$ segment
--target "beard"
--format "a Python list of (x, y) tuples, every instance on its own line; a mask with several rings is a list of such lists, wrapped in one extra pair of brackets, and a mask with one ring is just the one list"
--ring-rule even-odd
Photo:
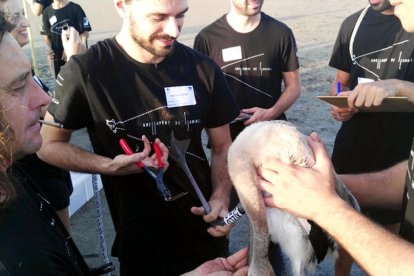
[(165, 34), (159, 33), (151, 35), (148, 39), (147, 39), (142, 36), (140, 36), (136, 21), (132, 18), (130, 18), (130, 34), (133, 40), (142, 48), (157, 58), (163, 58), (167, 56), (172, 52), (174, 43), (170, 46), (160, 47), (158, 48), (154, 46), (153, 42), (157, 39), (163, 39), (167, 40), (174, 39), (170, 36)]
[(260, 2), (260, 6), (258, 10), (250, 11), (248, 5), (248, 1), (247, 1), (243, 4), (239, 5), (233, 2), (234, 7), (235, 7), (239, 14), (243, 15), (244, 16), (254, 16), (260, 13), (261, 9), (262, 6), (264, 1), (262, 0)]
[(392, 6), (389, 1), (390, 0), (385, 0), (380, 3), (381, 4), (371, 5), (371, 7), (372, 7), (374, 11), (378, 12), (382, 12), (391, 8)]

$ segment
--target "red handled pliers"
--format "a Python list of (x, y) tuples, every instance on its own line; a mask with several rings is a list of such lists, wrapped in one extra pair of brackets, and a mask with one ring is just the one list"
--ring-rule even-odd
[[(137, 167), (141, 168), (144, 171), (156, 182), (157, 188), (165, 201), (172, 201), (172, 195), (170, 191), (166, 186), (163, 180), (164, 169), (164, 165), (162, 161), (162, 155), (158, 145), (154, 141), (153, 148), (156, 155), (157, 161), (158, 161), (157, 168), (153, 167), (145, 166), (141, 161), (136, 163)], [(132, 155), (133, 152), (127, 143), (125, 139), (119, 139), (119, 143), (126, 155)]]

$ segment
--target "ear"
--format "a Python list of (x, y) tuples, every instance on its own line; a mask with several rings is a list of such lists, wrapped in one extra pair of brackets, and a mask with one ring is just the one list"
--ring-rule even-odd
[(125, 0), (114, 0), (115, 7), (119, 15), (123, 18), (125, 16), (126, 12), (126, 5)]

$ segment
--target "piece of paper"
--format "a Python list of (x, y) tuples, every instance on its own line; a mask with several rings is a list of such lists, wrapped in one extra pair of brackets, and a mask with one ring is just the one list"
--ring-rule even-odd
[[(405, 97), (388, 97), (383, 100), (382, 104), (378, 106), (366, 107), (360, 107), (358, 108), (360, 112), (414, 112), (414, 105)], [(347, 100), (347, 96), (316, 96), (320, 99), (330, 104), (341, 108), (348, 107)]]

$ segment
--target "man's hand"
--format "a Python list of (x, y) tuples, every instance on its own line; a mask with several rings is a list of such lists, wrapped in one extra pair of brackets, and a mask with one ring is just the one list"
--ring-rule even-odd
[[(342, 108), (332, 105), (331, 106), (331, 114), (333, 119), (340, 122), (347, 121), (352, 118), (353, 115), (358, 112), (358, 109), (354, 107), (348, 107)], [(350, 92), (342, 92), (338, 95), (341, 96), (348, 96)]]
[(245, 248), (240, 250), (232, 255), (226, 258), (217, 258), (213, 260), (204, 263), (194, 270), (181, 276), (238, 276), (247, 275), (248, 270), (247, 263), (247, 258), (248, 252), (247, 248)]
[[(209, 223), (213, 222), (218, 219), (222, 218), (229, 213), (227, 206), (222, 200), (216, 199), (210, 199), (209, 204), (211, 208), (211, 213), (205, 214), (203, 207), (192, 207), (191, 210), (192, 213), (199, 216), (202, 216), (205, 222)], [(207, 232), (214, 237), (222, 237), (227, 235), (231, 229), (233, 225), (225, 225), (223, 226), (214, 226), (207, 228)]]
[(68, 26), (66, 29), (62, 29), (61, 37), (62, 43), (64, 49), (65, 61), (68, 61), (72, 55), (79, 54), (86, 52), (87, 50), (86, 46), (82, 43), (81, 38), (80, 40), (79, 32), (73, 27)]
[(398, 83), (394, 80), (384, 80), (367, 83), (360, 84), (355, 87), (353, 91), (349, 94), (348, 99), (348, 106), (357, 108), (363, 106), (365, 107), (378, 106), (382, 103), (385, 98), (398, 95)]
[(247, 119), (244, 123), (246, 126), (256, 122), (272, 120), (273, 119), (275, 119), (270, 109), (266, 109), (257, 107), (252, 107), (254, 108), (243, 109), (242, 112), (244, 113), (251, 114), (250, 118)]
[[(157, 159), (155, 154), (148, 156), (151, 150), (151, 147), (149, 141), (145, 136), (141, 136), (144, 143), (144, 149), (142, 152), (136, 153), (129, 155), (122, 154), (117, 156), (113, 159), (113, 164), (111, 164), (113, 175), (125, 175), (137, 173), (142, 171), (137, 167), (136, 163), (141, 162), (146, 166), (153, 167), (157, 167), (158, 164)], [(164, 164), (164, 171), (169, 167), (168, 158), (168, 148), (158, 138), (153, 142), (158, 144), (162, 155), (162, 161)]]
[(262, 190), (270, 194), (270, 196), (263, 199), (267, 207), (276, 207), (303, 218), (313, 219), (328, 206), (330, 200), (341, 199), (336, 195), (333, 170), (329, 156), (324, 146), (319, 139), (316, 133), (312, 133), (309, 139), (309, 143), (313, 151), (315, 158), (315, 164), (310, 168), (301, 167), (296, 165), (289, 165), (277, 159), (268, 160), (262, 164), (258, 171), (260, 179), (259, 184)]

